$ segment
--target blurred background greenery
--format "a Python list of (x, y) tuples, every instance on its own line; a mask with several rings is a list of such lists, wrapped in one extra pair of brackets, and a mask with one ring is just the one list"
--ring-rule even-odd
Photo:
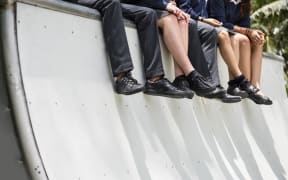
[(252, 13), (251, 18), (252, 22), (251, 26), (254, 28), (260, 29), (265, 32), (266, 36), (267, 43), (265, 44), (264, 51), (269, 53), (273, 53), (279, 55), (283, 57), (285, 62), (284, 70), (285, 74), (284, 74), (286, 81), (286, 90), (288, 95), (288, 0), (252, 0)]

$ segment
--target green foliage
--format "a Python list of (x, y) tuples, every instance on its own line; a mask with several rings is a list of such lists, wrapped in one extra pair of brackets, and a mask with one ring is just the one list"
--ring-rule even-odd
[[(271, 1), (267, 0), (255, 0), (253, 4), (255, 8), (260, 7), (251, 17), (252, 23), (252, 28), (261, 29), (264, 33), (265, 31), (267, 43), (265, 44), (264, 51), (274, 53), (284, 57), (285, 61), (285, 65), (284, 69), (286, 81), (288, 82), (288, 39), (288, 0), (279, 0), (275, 1), (275, 0)], [(268, 2), (273, 2), (269, 4), (262, 7), (262, 5)], [(286, 88), (288, 95), (288, 84)]]
[(252, 0), (252, 5), (254, 10), (256, 10), (264, 6), (265, 5), (275, 1), (278, 1), (276, 0), (254, 0), (253, 2)]

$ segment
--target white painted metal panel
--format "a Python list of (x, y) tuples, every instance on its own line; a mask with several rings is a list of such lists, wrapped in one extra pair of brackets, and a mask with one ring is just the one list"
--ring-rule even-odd
[[(264, 60), (263, 84), (264, 90), (275, 99), (273, 106), (259, 106), (247, 100), (237, 104), (224, 104), (215, 100), (210, 100), (196, 97), (192, 100), (184, 99), (179, 100), (147, 96), (140, 93), (132, 96), (117, 95), (113, 91), (108, 62), (103, 41), (100, 21), (76, 16), (29, 5), (17, 3), (17, 27), (19, 51), (24, 87), (34, 132), (48, 177), (52, 180), (91, 180), (95, 179), (120, 180), (197, 180), (229, 180), (233, 179), (270, 180), (287, 178), (288, 164), (288, 133), (287, 114), (288, 102), (283, 93), (283, 81), (278, 79), (270, 79), (266, 72), (276, 75), (283, 64), (277, 62)], [(137, 34), (135, 29), (126, 27), (135, 67), (134, 75), (143, 82), (142, 68)], [(165, 68), (171, 79), (173, 72), (169, 55), (165, 53)], [(220, 62), (222, 77), (226, 78), (224, 69)], [(264, 84), (271, 82), (274, 87)]]

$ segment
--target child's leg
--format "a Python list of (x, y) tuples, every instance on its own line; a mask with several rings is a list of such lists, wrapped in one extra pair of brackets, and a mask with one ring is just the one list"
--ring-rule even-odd
[(187, 75), (193, 71), (194, 69), (188, 57), (187, 52), (187, 46), (186, 49), (182, 39), (178, 37), (180, 36), (181, 37), (181, 30), (179, 26), (178, 21), (175, 15), (168, 15), (158, 20), (158, 25), (163, 31), (163, 38), (166, 45), (168, 49), (174, 58), (177, 64), (185, 74), (186, 75)]
[(251, 65), (250, 60), (251, 52), (250, 41), (247, 36), (237, 33), (233, 36), (231, 36), (232, 44), (233, 49), (236, 57), (237, 58), (239, 63), (239, 67), (241, 71), (248, 80), (250, 80), (251, 76)]
[(251, 83), (256, 87), (259, 89), (260, 89), (260, 80), (261, 76), (262, 62), (262, 53), (263, 47), (258, 45), (252, 45), (251, 64)]
[(230, 78), (233, 79), (241, 75), (242, 74), (240, 70), (238, 65), (239, 63), (237, 58), (233, 50), (232, 44), (231, 41), (230, 36), (227, 31), (222, 31), (218, 33), (218, 37), (219, 47), (221, 54), (224, 60), (227, 65), (232, 77)]
[[(187, 23), (183, 20), (179, 21), (178, 20), (180, 31), (181, 31), (182, 39), (183, 44), (185, 49), (186, 54), (188, 54), (188, 45), (189, 37), (188, 39), (189, 34), (188, 23)], [(174, 65), (175, 71), (175, 77), (177, 77), (183, 75), (184, 75), (184, 73), (175, 61)]]

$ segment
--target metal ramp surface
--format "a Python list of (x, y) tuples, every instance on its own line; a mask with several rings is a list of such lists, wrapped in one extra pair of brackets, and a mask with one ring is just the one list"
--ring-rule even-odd
[[(235, 104), (226, 104), (213, 100), (196, 97), (192, 99), (175, 99), (147, 96), (141, 93), (130, 96), (117, 95), (113, 91), (112, 83), (107, 56), (103, 42), (101, 24), (98, 13), (91, 9), (73, 5), (55, 0), (33, 0), (5, 1), (1, 0), (1, 38), (2, 50), (8, 89), (16, 127), (28, 171), (33, 180), (171, 180), (287, 180), (288, 162), (288, 102), (284, 87), (283, 64), (277, 57), (265, 56), (263, 68), (263, 89), (274, 101), (273, 106), (259, 106), (248, 100)], [(137, 34), (133, 25), (128, 22), (126, 28), (135, 68), (134, 75), (143, 82), (142, 63)], [(170, 56), (163, 47), (163, 60), (168, 78), (173, 80), (173, 65)], [(227, 79), (227, 70), (219, 56), (220, 73), (224, 85)], [(0, 173), (0, 179), (6, 180)]]

